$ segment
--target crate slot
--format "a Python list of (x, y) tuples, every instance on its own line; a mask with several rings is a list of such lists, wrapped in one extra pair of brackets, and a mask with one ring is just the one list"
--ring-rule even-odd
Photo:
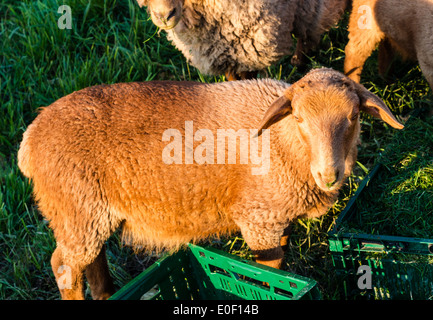
[(247, 293), (245, 288), (242, 286), (238, 284), (236, 284), (235, 287), (236, 291), (239, 295), (243, 297), (247, 297)]
[(220, 282), (222, 288), (230, 292), (231, 292), (232, 288), (231, 290), (230, 282), (227, 279), (219, 278)]
[(257, 300), (262, 300), (262, 296), (259, 291), (251, 289), (250, 288), (250, 292), (254, 299)]
[(230, 277), (230, 274), (224, 269), (214, 265), (210, 264), (207, 266), (209, 267), (209, 271), (212, 273), (217, 273), (225, 276)]
[(281, 295), (287, 296), (289, 298), (293, 298), (294, 294), (291, 292), (287, 290), (283, 289), (282, 289), (275, 287), (274, 290), (275, 293)]
[(237, 273), (236, 274), (236, 279), (238, 279), (243, 282), (257, 286), (261, 287), (261, 288), (266, 290), (270, 290), (270, 288), (268, 284), (262, 280), (260, 280), (250, 277)]

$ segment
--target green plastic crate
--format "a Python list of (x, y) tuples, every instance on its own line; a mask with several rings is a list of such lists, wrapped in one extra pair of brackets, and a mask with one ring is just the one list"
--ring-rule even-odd
[[(347, 232), (343, 227), (344, 222), (354, 219), (358, 213), (357, 199), (370, 183), (374, 183), (376, 177), (379, 170), (383, 170), (382, 165), (378, 164), (361, 183), (356, 192), (338, 218), (335, 227), (330, 231), (328, 239), (334, 267), (341, 280), (342, 291), (347, 298), (360, 297), (361, 292), (364, 297), (378, 299), (433, 299), (433, 264), (426, 262), (426, 256), (433, 256), (433, 239), (418, 238), (360, 233)], [(371, 271), (372, 290), (359, 290), (358, 281), (362, 274), (358, 274), (358, 268), (362, 265), (369, 266)], [(412, 261), (399, 259), (405, 255), (414, 258)]]
[[(140, 299), (157, 300), (216, 300), (236, 300), (240, 299), (251, 300), (285, 300), (320, 299), (321, 297), (316, 281), (297, 275), (264, 266), (251, 261), (244, 260), (238, 257), (213, 248), (189, 244), (187, 249), (179, 251), (172, 255), (167, 255), (160, 259), (113, 295), (110, 299), (115, 300), (136, 300)], [(262, 284), (267, 282), (269, 286)]]

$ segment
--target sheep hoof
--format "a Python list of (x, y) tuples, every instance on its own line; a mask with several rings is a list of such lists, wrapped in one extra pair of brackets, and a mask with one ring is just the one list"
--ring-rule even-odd
[(303, 65), (302, 57), (300, 57), (300, 56), (296, 54), (292, 56), (291, 60), (291, 64), (294, 66), (299, 67)]

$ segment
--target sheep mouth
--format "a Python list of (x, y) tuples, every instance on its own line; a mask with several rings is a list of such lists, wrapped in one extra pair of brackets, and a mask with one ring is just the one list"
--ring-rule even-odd
[(317, 186), (322, 190), (326, 192), (330, 192), (334, 191), (338, 189), (342, 186), (344, 178), (344, 174), (340, 173), (334, 178), (336, 179), (332, 181), (328, 180), (324, 180), (318, 173), (314, 173), (312, 172), (313, 177)]
[(156, 25), (161, 29), (167, 31), (172, 29), (176, 27), (176, 25), (168, 25), (170, 26), (164, 25)]
[(329, 182), (325, 183), (319, 180), (318, 182), (316, 179), (316, 183), (318, 187), (322, 190), (326, 192), (329, 192), (337, 190), (341, 187), (342, 183), (342, 181), (341, 180), (330, 183)]

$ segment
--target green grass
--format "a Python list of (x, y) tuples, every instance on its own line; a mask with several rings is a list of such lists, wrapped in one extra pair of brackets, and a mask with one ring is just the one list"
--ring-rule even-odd
[[(97, 84), (162, 79), (210, 82), (224, 81), (224, 77), (205, 76), (187, 64), (184, 58), (166, 39), (164, 32), (159, 33), (146, 14), (133, 0), (11, 1), (7, 0), (0, 3), (0, 200), (0, 299), (59, 299), (59, 294), (50, 268), (50, 256), (56, 244), (46, 222), (39, 214), (31, 196), (31, 186), (18, 170), (16, 156), (23, 133), (36, 116), (37, 108), (48, 105), (61, 97), (79, 89)], [(318, 219), (302, 220), (294, 225), (286, 265), (290, 271), (314, 278), (319, 283), (325, 299), (339, 299), (328, 250), (327, 234), (347, 201), (368, 169), (373, 165), (378, 154), (384, 150), (394, 133), (387, 125), (364, 115), (362, 121), (362, 143), (360, 147), (359, 164), (344, 189), (339, 200), (327, 215)], [(417, 65), (413, 63), (397, 61), (390, 82), (386, 82), (377, 75), (376, 52), (367, 63), (363, 76), (363, 82), (368, 89), (382, 97), (394, 113), (404, 118), (414, 109), (432, 105), (431, 92)], [(117, 287), (122, 286), (158, 258), (151, 255), (134, 255), (130, 249), (121, 245), (116, 233), (109, 241), (107, 253), (110, 267)], [(317, 50), (310, 55), (307, 69), (324, 65), (342, 71), (344, 59), (344, 46), (347, 41), (346, 19), (338, 27), (325, 34)], [(302, 77), (305, 72), (292, 67), (287, 57), (261, 75), (292, 82)], [(65, 3), (72, 8), (72, 29), (58, 29), (57, 22), (61, 15), (56, 10)], [(233, 253), (248, 256), (245, 245)], [(222, 244), (230, 249), (231, 238)]]
[(357, 218), (348, 223), (348, 228), (354, 231), (371, 234), (425, 238), (432, 238), (433, 234), (433, 119), (424, 120), (417, 118), (411, 118), (407, 123), (405, 129), (397, 134), (384, 153), (378, 160), (384, 165), (372, 182), (358, 199), (359, 212)]

